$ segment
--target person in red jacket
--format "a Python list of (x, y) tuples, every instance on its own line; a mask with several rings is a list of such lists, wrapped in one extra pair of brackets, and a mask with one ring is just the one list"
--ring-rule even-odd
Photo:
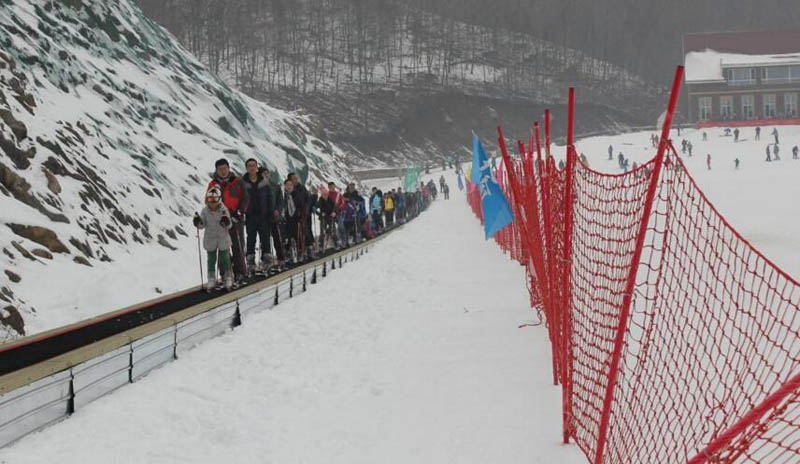
[(247, 274), (245, 257), (243, 224), (244, 220), (244, 213), (247, 209), (249, 198), (241, 179), (232, 172), (226, 159), (218, 159), (215, 164), (215, 173), (206, 190), (216, 186), (221, 190), (223, 203), (229, 211), (233, 223), (229, 231), (232, 243), (232, 254), (233, 268), (237, 284), (242, 284)]

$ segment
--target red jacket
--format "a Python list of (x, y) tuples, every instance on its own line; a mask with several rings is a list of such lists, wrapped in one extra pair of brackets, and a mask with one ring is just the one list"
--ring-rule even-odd
[(248, 198), (247, 192), (240, 178), (231, 172), (227, 180), (220, 179), (216, 174), (207, 187), (207, 191), (215, 186), (219, 187), (222, 192), (222, 197), (223, 203), (228, 209), (232, 215), (239, 217), (247, 210)]

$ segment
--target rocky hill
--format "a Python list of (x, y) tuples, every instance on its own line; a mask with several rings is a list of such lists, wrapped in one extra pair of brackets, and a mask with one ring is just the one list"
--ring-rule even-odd
[[(452, 8), (427, 9), (407, 0), (383, 0), (374, 2), (329, 0), (298, 0), (290, 3), (229, 0), (137, 0), (151, 17), (169, 29), (188, 48), (222, 78), (249, 95), (285, 109), (300, 109), (322, 122), (332, 139), (347, 149), (350, 163), (363, 167), (437, 160), (449, 152), (469, 149), (471, 130), (497, 123), (529, 127), (545, 107), (563, 108), (569, 85), (578, 87), (578, 114), (580, 131), (593, 131), (610, 127), (652, 124), (664, 104), (662, 90), (670, 76), (655, 84), (589, 53), (547, 38), (542, 29), (512, 30), (507, 23), (478, 21), (454, 10), (471, 11), (472, 7), (451, 1)], [(553, 128), (562, 132), (560, 123)]]
[[(271, 167), (278, 176), (294, 170), (309, 180), (347, 177), (342, 152), (324, 138), (324, 132), (306, 117), (267, 106), (232, 89), (203, 66), (166, 31), (143, 15), (137, 6), (126, 0), (0, 0), (0, 217), (0, 340), (44, 329), (116, 307), (101, 307), (138, 301), (185, 284), (185, 278), (159, 283), (160, 276), (170, 276), (172, 262), (195, 243), (189, 218), (201, 205), (201, 197), (216, 158), (225, 156), (239, 169), (251, 155)], [(97, 281), (126, 268), (135, 279), (105, 282), (101, 290)], [(150, 269), (131, 269), (144, 261)]]

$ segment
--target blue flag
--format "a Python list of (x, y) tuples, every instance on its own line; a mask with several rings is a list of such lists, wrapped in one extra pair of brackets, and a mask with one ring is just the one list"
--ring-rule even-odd
[(499, 185), (494, 177), (486, 154), (477, 136), (473, 134), (473, 159), (471, 179), (479, 188), (481, 195), (486, 239), (491, 238), (495, 233), (511, 223), (514, 219), (509, 205)]
[(458, 189), (463, 192), (464, 186), (462, 179), (461, 174), (459, 174), (457, 175), (458, 181)]

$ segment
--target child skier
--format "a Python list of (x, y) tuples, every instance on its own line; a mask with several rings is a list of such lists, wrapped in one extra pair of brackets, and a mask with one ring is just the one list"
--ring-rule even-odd
[(200, 214), (196, 213), (192, 223), (199, 229), (204, 229), (203, 245), (207, 253), (207, 277), (206, 290), (210, 292), (216, 284), (216, 278), (217, 260), (219, 259), (224, 280), (224, 285), (227, 290), (231, 290), (233, 286), (233, 277), (231, 269), (230, 250), (232, 243), (229, 231), (232, 225), (229, 209), (221, 202), (222, 195), (220, 187), (212, 187), (206, 194), (205, 199), (206, 205)]

